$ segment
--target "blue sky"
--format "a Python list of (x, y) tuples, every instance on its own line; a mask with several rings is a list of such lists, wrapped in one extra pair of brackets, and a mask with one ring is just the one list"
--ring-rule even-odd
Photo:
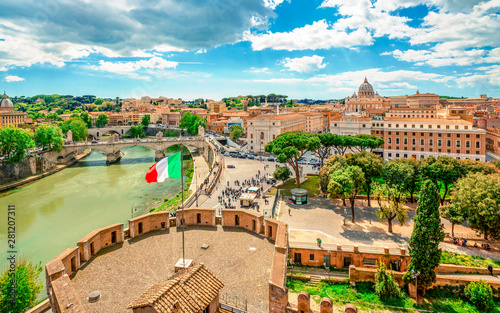
[(189, 100), (202, 97), (217, 100), (227, 96), (275, 93), (287, 95), (291, 98), (336, 99), (352, 95), (366, 76), (380, 95), (385, 96), (428, 92), (451, 96), (477, 97), (485, 93), (491, 97), (500, 97), (500, 0), (285, 0), (130, 0), (106, 2), (94, 0), (8, 0), (0, 2), (0, 89), (5, 89), (10, 96), (45, 94), (92, 94), (102, 97), (117, 97), (164, 96)]

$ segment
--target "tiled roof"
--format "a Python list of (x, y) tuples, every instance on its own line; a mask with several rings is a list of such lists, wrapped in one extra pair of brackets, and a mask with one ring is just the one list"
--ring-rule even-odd
[(169, 280), (154, 285), (147, 290), (138, 298), (131, 303), (127, 308), (131, 309), (149, 306), (159, 313), (171, 313), (175, 303), (179, 305), (179, 312), (188, 313), (196, 313), (206, 308), (217, 296), (224, 285), (219, 279), (202, 264), (200, 264), (183, 271), (181, 271), (174, 275)]

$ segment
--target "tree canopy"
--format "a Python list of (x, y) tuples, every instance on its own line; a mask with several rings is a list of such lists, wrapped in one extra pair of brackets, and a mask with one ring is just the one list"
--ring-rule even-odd
[(437, 159), (433, 157), (426, 158), (420, 163), (422, 174), (425, 178), (432, 180), (437, 186), (443, 186), (445, 191), (441, 198), (441, 204), (444, 204), (444, 199), (445, 199), (452, 184), (453, 184), (461, 177), (465, 174), (465, 170), (460, 161), (451, 157), (447, 156), (439, 156)]
[(404, 205), (405, 204), (404, 197), (404, 190), (399, 189), (395, 187), (391, 187), (386, 184), (374, 183), (374, 194), (378, 201), (379, 207), (376, 212), (376, 214), (382, 222), (387, 221), (388, 223), (388, 232), (393, 233), (392, 222), (395, 218), (402, 226), (406, 222), (407, 216), (407, 210)]
[(370, 195), (373, 181), (381, 176), (382, 171), (383, 167), (383, 161), (381, 157), (372, 153), (365, 151), (358, 153), (351, 153), (346, 155), (346, 160), (347, 164), (352, 165), (359, 166), (362, 170), (364, 175), (365, 181), (363, 188), (366, 194), (367, 194), (368, 206), (371, 206), (371, 202)]
[(346, 168), (334, 171), (330, 176), (328, 186), (328, 190), (330, 198), (342, 198), (345, 207), (345, 199), (348, 198), (350, 202), (351, 206), (351, 210), (352, 216), (351, 221), (355, 224), (355, 214), (354, 209), (355, 201), (356, 197), (362, 189), (365, 182), (365, 179), (362, 171), (360, 167), (356, 166), (347, 166)]
[(242, 126), (238, 125), (232, 125), (229, 127), (230, 131), (230, 138), (233, 140), (237, 140), (240, 138), (244, 131)]
[(72, 133), (73, 141), (83, 141), (87, 138), (88, 134), (88, 130), (87, 125), (80, 117), (71, 117), (71, 118), (59, 124), (59, 126), (64, 134), (66, 134), (71, 128)]
[(460, 215), (466, 217), (471, 228), (480, 231), (486, 240), (491, 235), (496, 236), (500, 235), (500, 176), (496, 174), (486, 175), (482, 173), (472, 173), (458, 180), (452, 190), (451, 202), (455, 209), (459, 211)]
[(36, 130), (34, 136), (35, 145), (43, 149), (48, 149), (53, 150), (58, 152), (61, 151), (64, 141), (62, 136), (62, 132), (60, 128), (56, 126), (39, 125)]
[(148, 114), (144, 115), (141, 121), (141, 125), (145, 128), (147, 128), (149, 126), (150, 122), (150, 116), (151, 115)]
[(97, 118), (95, 123), (96, 125), (96, 127), (102, 127), (106, 126), (109, 122), (109, 118), (107, 114), (102, 113), (100, 114), (99, 114)]
[(439, 195), (437, 186), (431, 180), (427, 180), (421, 185), (420, 196), (414, 220), (414, 225), (412, 235), (409, 244), (409, 251), (411, 260), (406, 273), (403, 278), (406, 282), (415, 282), (413, 274), (417, 275), (418, 282), (418, 286), (424, 288), (430, 287), (436, 279), (436, 275), (435, 268), (440, 264), (441, 250), (438, 245), (443, 241), (445, 235), (439, 214)]
[(291, 173), (290, 169), (286, 166), (281, 166), (277, 168), (276, 168), (274, 172), (273, 173), (273, 178), (277, 180), (282, 180), (283, 182), (287, 180), (288, 180), (292, 173)]
[(18, 162), (23, 160), (25, 156), (29, 149), (35, 146), (33, 139), (32, 140), (33, 135), (30, 131), (15, 127), (12, 125), (0, 127), (0, 150), (1, 154), (5, 155), (10, 163)]
[(206, 128), (206, 119), (194, 114), (192, 114), (189, 112), (185, 112), (179, 121), (179, 127), (182, 129), (186, 129), (189, 134), (193, 136), (199, 135), (198, 134), (198, 126), (202, 126)]
[(294, 169), (296, 176), (296, 181), (297, 187), (300, 187), (300, 181), (299, 160), (304, 156), (307, 151), (314, 151), (320, 146), (321, 142), (317, 137), (311, 134), (300, 131), (293, 131), (281, 134), (265, 146), (265, 151), (274, 154), (281, 163), (287, 163)]

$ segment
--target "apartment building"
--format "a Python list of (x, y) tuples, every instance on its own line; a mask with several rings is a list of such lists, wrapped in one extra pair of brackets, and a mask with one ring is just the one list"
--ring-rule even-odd
[(306, 132), (311, 133), (321, 133), (326, 131), (327, 129), (327, 124), (324, 122), (328, 120), (327, 119), (326, 115), (322, 113), (312, 112), (308, 112), (306, 113), (299, 113), (304, 116), (305, 116), (306, 120)]
[(331, 120), (330, 125), (330, 132), (334, 134), (341, 135), (345, 135), (354, 136), (360, 134), (365, 134), (370, 135), (371, 133), (372, 118), (364, 116), (358, 115), (350, 115), (346, 114), (346, 116)]
[(416, 94), (408, 96), (407, 101), (407, 106), (411, 108), (436, 108), (439, 103), (439, 95), (435, 94), (426, 93), (424, 94), (420, 94), (417, 90)]
[(487, 150), (496, 154), (500, 155), (500, 130), (496, 128), (489, 128), (487, 129), (486, 138), (486, 148)]
[(181, 113), (179, 112), (167, 112), (162, 114), (162, 124), (166, 126), (174, 127), (178, 127), (179, 126), (179, 122), (181, 117)]
[(472, 123), (458, 118), (442, 118), (438, 119), (416, 118), (386, 118), (384, 121), (372, 122), (372, 135), (378, 136), (384, 138), (383, 157), (387, 160), (413, 157), (417, 159), (422, 159), (431, 156), (437, 157), (441, 155), (447, 155), (459, 159), (463, 159), (467, 158), (475, 160), (485, 161), (486, 144), (485, 146), (486, 130), (473, 127)]
[(416, 108), (401, 107), (397, 108), (391, 108), (391, 109), (387, 111), (385, 116), (389, 118), (422, 118), (436, 118), (437, 116), (437, 112), (436, 108)]
[(247, 146), (250, 152), (264, 152), (265, 146), (266, 144), (274, 139), (280, 134), (291, 131), (306, 131), (306, 117), (301, 114), (284, 114), (282, 115), (271, 114), (261, 115), (247, 120)]

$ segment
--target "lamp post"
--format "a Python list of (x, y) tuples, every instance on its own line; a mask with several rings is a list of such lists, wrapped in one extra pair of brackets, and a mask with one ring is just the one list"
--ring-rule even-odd
[(420, 271), (416, 271), (416, 273), (414, 269), (412, 269), (412, 277), (415, 278), (416, 286), (416, 301), (418, 304), (418, 275), (420, 275)]

